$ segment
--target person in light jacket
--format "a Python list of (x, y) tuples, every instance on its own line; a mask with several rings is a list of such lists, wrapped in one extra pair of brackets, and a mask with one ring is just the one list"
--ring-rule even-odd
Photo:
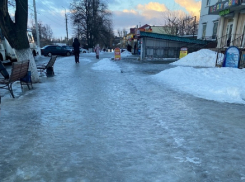
[(97, 44), (94, 50), (94, 51), (96, 54), (96, 58), (99, 59), (99, 57), (100, 49), (99, 44)]
[(79, 63), (79, 58), (80, 48), (80, 44), (77, 38), (75, 38), (72, 47), (73, 45), (74, 50), (75, 62), (78, 63)]

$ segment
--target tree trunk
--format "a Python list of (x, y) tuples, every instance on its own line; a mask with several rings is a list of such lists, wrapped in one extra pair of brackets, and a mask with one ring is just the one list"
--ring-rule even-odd
[(30, 48), (26, 48), (28, 49), (17, 50), (16, 48), (15, 52), (17, 57), (18, 62), (26, 61), (28, 60), (30, 61), (29, 66), (29, 71), (31, 71), (31, 76), (33, 84), (34, 83), (39, 82), (39, 75), (37, 69), (37, 68), (32, 52)]
[(32, 80), (33, 82), (37, 82), (39, 81), (38, 74), (34, 58), (31, 52), (30, 47), (27, 36), (27, 31), (28, 9), (28, 0), (14, 0), (16, 1), (15, 22), (13, 22), (8, 11), (8, 0), (0, 0), (0, 27), (3, 34), (8, 41), (12, 48), (14, 48), (16, 52), (17, 57), (17, 61), (29, 60), (30, 61), (30, 65), (29, 69), (31, 72), (33, 76), (32, 75)]

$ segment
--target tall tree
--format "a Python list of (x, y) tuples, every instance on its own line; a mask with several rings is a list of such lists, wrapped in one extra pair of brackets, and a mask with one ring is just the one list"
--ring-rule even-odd
[(99, 43), (104, 45), (105, 47), (105, 42), (108, 44), (109, 41), (107, 40), (113, 35), (113, 31), (111, 31), (112, 22), (110, 18), (111, 14), (107, 9), (107, 5), (99, 0), (74, 0), (71, 4), (71, 13), (72, 11), (71, 17), (74, 27), (74, 34), (82, 39), (85, 39), (87, 43), (88, 47), (92, 48), (95, 44)]
[(184, 35), (193, 35), (197, 34), (197, 29), (198, 19), (194, 16), (181, 12), (169, 11), (164, 14), (165, 25), (166, 27), (165, 32), (166, 30), (168, 34), (175, 35), (183, 36)]
[(36, 65), (32, 52), (31, 52), (27, 36), (27, 32), (28, 10), (28, 0), (15, 0), (15, 5), (16, 7), (15, 12), (14, 19), (11, 19), (10, 14), (8, 10), (8, 0), (0, 0), (0, 27), (2, 31), (3, 34), (8, 41), (12, 48), (14, 48), (16, 53), (17, 59), (19, 62), (27, 60), (30, 60), (30, 64), (29, 68), (32, 74), (32, 81), (36, 83), (39, 79), (38, 71), (37, 70)]
[[(51, 44), (53, 37), (53, 32), (50, 26), (46, 24), (42, 24), (42, 22), (38, 22), (39, 30), (39, 36), (41, 47), (48, 44)], [(33, 36), (35, 41), (37, 41), (36, 38), (37, 40), (36, 32), (36, 28), (34, 23), (32, 23), (32, 26), (30, 28), (32, 31)]]

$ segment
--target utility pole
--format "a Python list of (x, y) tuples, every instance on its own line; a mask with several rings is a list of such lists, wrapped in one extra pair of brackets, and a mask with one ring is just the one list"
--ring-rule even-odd
[(68, 39), (69, 41), (68, 36), (68, 30), (67, 19), (66, 8), (65, 10), (65, 16), (66, 26), (67, 40), (67, 45), (68, 43)]
[(193, 37), (193, 39), (195, 34), (196, 28), (196, 16), (194, 16), (194, 23), (193, 27), (194, 25)]
[(33, 0), (34, 12), (35, 24), (36, 32), (37, 40), (38, 52), (40, 56), (41, 54), (40, 49), (40, 45), (39, 32), (37, 20), (37, 18), (36, 5), (35, 0)]

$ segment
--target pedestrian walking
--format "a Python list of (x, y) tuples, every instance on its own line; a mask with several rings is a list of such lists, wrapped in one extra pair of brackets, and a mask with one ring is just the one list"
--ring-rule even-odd
[(96, 54), (96, 58), (99, 59), (99, 57), (100, 49), (99, 44), (97, 44), (94, 50), (94, 51)]
[(73, 45), (74, 50), (75, 62), (78, 63), (79, 63), (79, 58), (80, 48), (80, 44), (77, 38), (75, 38), (72, 47)]

